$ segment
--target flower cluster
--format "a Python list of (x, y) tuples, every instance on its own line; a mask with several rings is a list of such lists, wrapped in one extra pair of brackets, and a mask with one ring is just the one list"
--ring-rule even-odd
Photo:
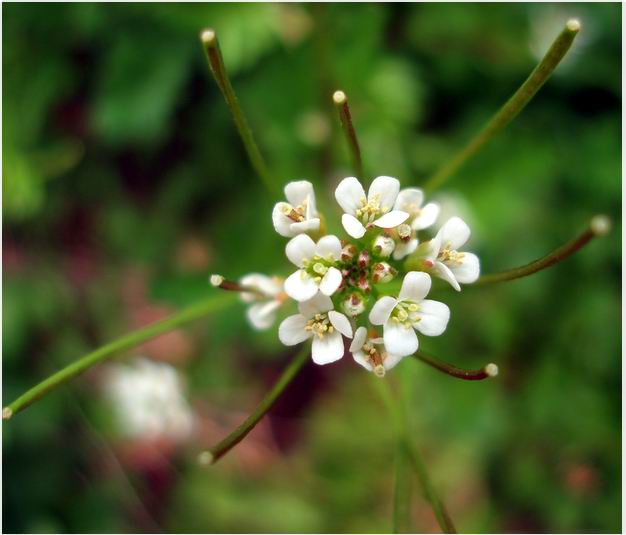
[[(307, 181), (290, 182), (285, 188), (286, 202), (277, 202), (271, 216), (277, 233), (290, 239), (285, 248), (287, 258), (297, 269), (284, 280), (259, 274), (246, 275), (238, 283), (226, 283), (222, 277), (213, 275), (211, 281), (214, 285), (241, 291), (243, 299), (252, 303), (247, 315), (255, 329), (267, 329), (273, 324), (278, 309), (292, 299), (297, 302), (299, 313), (283, 319), (278, 331), (280, 342), (291, 347), (312, 338), (312, 360), (318, 364), (329, 364), (344, 356), (344, 337), (350, 339), (349, 350), (356, 362), (381, 377), (404, 357), (416, 352), (419, 344), (417, 332), (427, 336), (438, 336), (446, 330), (451, 310), (443, 303), (425, 298), (431, 289), (431, 277), (441, 278), (459, 292), (461, 283), (473, 283), (479, 276), (479, 261), (476, 255), (460, 250), (470, 237), (470, 229), (462, 219), (453, 217), (444, 223), (432, 239), (421, 241), (418, 234), (436, 223), (440, 210), (436, 203), (425, 204), (422, 190), (415, 188), (400, 189), (399, 180), (386, 176), (379, 176), (373, 180), (367, 193), (356, 177), (344, 178), (335, 189), (335, 197), (343, 212), (341, 223), (349, 238), (343, 240), (324, 231), (323, 218), (317, 210), (313, 185)], [(413, 270), (404, 273), (399, 291), (390, 283), (403, 274), (403, 260), (410, 255)]]

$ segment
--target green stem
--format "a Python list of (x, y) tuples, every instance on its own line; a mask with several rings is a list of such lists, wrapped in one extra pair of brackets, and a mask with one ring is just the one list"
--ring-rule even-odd
[(363, 169), (361, 153), (355, 130), (353, 124), (347, 97), (343, 91), (336, 91), (333, 95), (333, 102), (337, 108), (342, 128), (347, 142), (354, 171), (357, 177), (363, 180)]
[(580, 29), (580, 24), (577, 20), (573, 19), (566, 23), (565, 27), (553, 43), (545, 56), (517, 91), (500, 109), (485, 126), (482, 131), (473, 138), (466, 147), (458, 153), (431, 176), (424, 185), (424, 189), (429, 191), (439, 186), (458, 170), (468, 159), (476, 153), (492, 138), (512, 121), (528, 103), (547, 80), (568, 51)]
[(395, 483), (393, 501), (392, 533), (410, 533), (410, 514), (411, 484), (409, 476), (409, 461), (408, 454), (405, 442), (398, 436), (396, 447), (395, 476)]
[(257, 174), (268, 190), (270, 194), (277, 195), (277, 191), (272, 177), (255, 141), (247, 120), (242, 110), (225, 68), (216, 33), (213, 29), (206, 29), (199, 34), (207, 57), (209, 66), (216, 82), (223, 95), (231, 114), (250, 161)]
[(254, 411), (245, 421), (226, 437), (218, 443), (200, 454), (199, 459), (202, 464), (214, 464), (247, 436), (247, 435), (270, 409), (292, 381), (308, 360), (310, 353), (310, 348), (308, 343), (306, 343), (285, 369), (275, 384), (262, 400)]
[(61, 385), (93, 366), (109, 359), (119, 352), (129, 349), (157, 336), (203, 317), (235, 301), (233, 294), (224, 293), (217, 296), (212, 296), (169, 317), (132, 332), (89, 353), (74, 362), (46, 379), (23, 394), (3, 409), (3, 419), (7, 419), (19, 412)]
[(481, 285), (502, 282), (522, 278), (547, 268), (565, 259), (573, 254), (584, 246), (595, 237), (606, 235), (611, 230), (611, 220), (606, 216), (602, 215), (598, 215), (592, 218), (587, 228), (578, 236), (541, 258), (523, 266), (492, 274), (481, 276), (473, 285)]

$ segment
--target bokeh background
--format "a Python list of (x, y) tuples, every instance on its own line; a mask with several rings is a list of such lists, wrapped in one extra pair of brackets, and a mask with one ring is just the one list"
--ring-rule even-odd
[[(595, 4), (468, 4), (336, 5), (3, 4), (3, 403), (96, 346), (217, 292), (207, 282), (212, 271), (236, 278), (251, 271), (289, 274), (283, 239), (273, 231), (270, 214), (274, 201), (250, 168), (225, 104), (207, 68), (197, 32), (207, 25), (217, 29), (232, 80), (279, 189), (290, 179), (311, 179), (331, 229), (339, 229), (338, 209), (332, 195), (337, 182), (352, 170), (330, 101), (333, 89), (342, 88), (349, 95), (369, 180), (381, 173), (398, 177), (404, 187), (418, 185), (464, 143), (522, 82), (570, 16), (579, 17), (583, 28), (569, 56), (520, 117), (432, 196), (472, 224), (471, 250), (479, 254), (485, 274), (518, 265), (545, 254), (581, 230), (594, 213), (610, 214), (615, 232), (548, 271), (512, 283), (439, 294), (452, 308), (452, 320), (444, 337), (422, 339), (422, 348), (462, 367), (479, 367), (492, 360), (501, 366), (497, 380), (461, 382), (407, 358), (386, 379), (404, 378), (412, 436), (428, 465), (432, 479), (461, 531), (550, 532), (618, 532), (621, 528), (621, 322), (620, 125), (621, 5)], [(197, 466), (196, 454), (234, 428), (260, 399), (295, 351), (279, 345), (275, 329), (258, 334), (245, 322), (244, 306), (235, 299), (217, 313), (129, 352), (169, 366), (178, 373), (194, 431), (148, 438), (124, 422), (106, 385), (113, 367), (102, 365), (3, 424), (3, 527), (7, 532), (229, 532), (382, 532), (390, 530), (395, 449), (391, 421), (369, 375), (347, 357), (328, 368), (308, 365), (260, 426), (219, 464), (208, 469)], [(413, 481), (412, 530), (438, 531), (433, 515)]]

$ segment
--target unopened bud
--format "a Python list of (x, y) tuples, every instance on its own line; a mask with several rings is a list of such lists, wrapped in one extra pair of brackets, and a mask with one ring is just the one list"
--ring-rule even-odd
[(343, 247), (341, 254), (341, 259), (343, 262), (347, 262), (353, 259), (356, 255), (358, 251), (355, 245), (351, 244), (348, 244)]
[(366, 307), (366, 303), (365, 299), (357, 294), (351, 294), (343, 303), (343, 308), (347, 315), (353, 317), (357, 316), (364, 312)]
[(393, 239), (386, 235), (379, 235), (375, 240), (373, 246), (373, 250), (377, 255), (385, 258), (389, 257), (392, 253), (395, 247), (395, 243)]
[(406, 242), (410, 241), (412, 234), (412, 230), (411, 226), (405, 223), (403, 223), (396, 228), (396, 230), (401, 241)]
[(359, 254), (357, 262), (359, 266), (359, 267), (364, 268), (368, 266), (370, 261), (370, 256), (368, 251), (364, 250)]
[(207, 466), (213, 463), (213, 454), (209, 451), (208, 450), (201, 452), (198, 456), (198, 461), (200, 465)]
[(374, 283), (383, 283), (390, 282), (397, 274), (397, 270), (385, 262), (381, 262), (373, 265), (373, 270), (372, 279)]
[(361, 290), (367, 293), (369, 293), (371, 289), (370, 285), (366, 277), (361, 277), (357, 282), (356, 286)]
[(212, 286), (216, 287), (220, 287), (221, 285), (224, 281), (224, 277), (218, 274), (214, 274), (210, 276), (210, 282)]
[(499, 370), (497, 365), (493, 363), (489, 363), (489, 364), (485, 366), (485, 373), (490, 377), (494, 377), (498, 375)]
[(13, 412), (11, 408), (9, 407), (5, 407), (2, 412), (2, 418), (3, 420), (7, 420), (10, 419), (13, 414)]

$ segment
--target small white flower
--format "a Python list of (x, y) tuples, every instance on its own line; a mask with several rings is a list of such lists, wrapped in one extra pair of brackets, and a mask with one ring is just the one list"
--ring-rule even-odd
[(321, 238), (316, 244), (307, 234), (301, 234), (289, 241), (286, 247), (286, 255), (293, 264), (300, 268), (285, 280), (285, 293), (297, 301), (305, 301), (314, 297), (318, 290), (328, 296), (333, 294), (339, 287), (342, 281), (341, 271), (334, 265), (341, 257), (342, 249), (340, 241), (336, 236), (328, 235)]
[(350, 350), (356, 362), (368, 370), (374, 372), (378, 377), (383, 377), (386, 371), (391, 369), (404, 357), (388, 353), (385, 347), (383, 338), (377, 337), (368, 339), (367, 329), (361, 325), (355, 332), (353, 341), (350, 346)]
[(342, 335), (352, 339), (352, 327), (347, 317), (343, 314), (334, 310), (332, 300), (322, 293), (317, 293), (312, 299), (298, 304), (299, 313), (288, 317), (279, 325), (279, 338), (282, 343), (288, 346), (296, 345), (312, 337), (312, 359), (317, 364), (327, 364), (340, 359), (344, 353), (344, 347)]
[(393, 228), (402, 223), (410, 216), (407, 212), (392, 209), (398, 195), (400, 185), (397, 179), (386, 176), (378, 176), (370, 186), (367, 197), (361, 184), (356, 177), (348, 177), (342, 180), (335, 190), (335, 198), (345, 213), (342, 217), (342, 223), (347, 233), (353, 238), (360, 239), (365, 233), (368, 226), (374, 225), (378, 227), (388, 229)]
[(315, 196), (312, 183), (306, 181), (295, 181), (287, 184), (284, 189), (285, 195), (288, 202), (280, 202), (275, 205), (273, 211), (272, 216), (274, 227), (279, 234), (286, 237), (293, 237), (302, 233), (319, 231), (320, 225), (320, 220), (316, 209)]
[(269, 277), (265, 275), (257, 273), (254, 273), (243, 276), (240, 280), (240, 285), (257, 291), (258, 293), (245, 292), (241, 293), (241, 297), (245, 302), (254, 303), (247, 310), (246, 314), (248, 319), (254, 328), (260, 330), (269, 329), (276, 319), (276, 312), (284, 302), (286, 298), (283, 289), (282, 279), (275, 277)]
[(105, 376), (105, 387), (107, 396), (111, 401), (123, 433), (132, 438), (141, 438), (154, 439), (165, 437), (177, 440), (183, 440), (189, 436), (193, 427), (193, 418), (191, 410), (184, 397), (181, 381), (175, 368), (165, 363), (159, 363), (143, 358), (138, 358), (130, 364), (110, 365)]
[(471, 253), (458, 251), (468, 240), (470, 236), (470, 230), (467, 224), (461, 219), (454, 216), (443, 225), (435, 237), (429, 242), (419, 246), (424, 247), (426, 264), (432, 274), (443, 279), (459, 292), (461, 288), (459, 283), (471, 283), (477, 280), (480, 272), (479, 258)]
[(422, 190), (418, 188), (406, 188), (399, 192), (394, 206), (394, 210), (400, 210), (409, 214), (408, 222), (414, 230), (421, 230), (432, 226), (435, 222), (438, 216), (440, 209), (438, 204), (431, 202), (422, 207), (424, 195)]
[(444, 304), (436, 301), (424, 299), (431, 287), (431, 278), (427, 273), (411, 271), (404, 278), (398, 299), (390, 296), (383, 296), (376, 302), (369, 315), (370, 322), (374, 325), (384, 325), (383, 332), (384, 344), (388, 352), (401, 357), (414, 353), (418, 348), (418, 339), (414, 329), (418, 330), (423, 334), (430, 336), (437, 336), (443, 333), (446, 329), (450, 314), (449, 308)]

